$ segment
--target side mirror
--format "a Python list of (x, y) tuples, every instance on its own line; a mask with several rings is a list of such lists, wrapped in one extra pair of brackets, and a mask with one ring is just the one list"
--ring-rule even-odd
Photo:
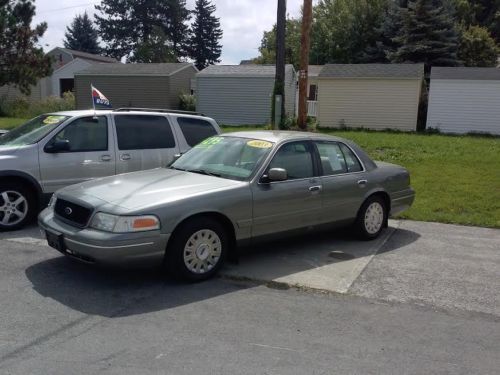
[(270, 169), (267, 176), (269, 181), (272, 182), (286, 181), (288, 178), (287, 172), (285, 169), (281, 168), (274, 168)]
[(69, 140), (56, 140), (56, 141), (49, 145), (45, 145), (44, 151), (48, 153), (54, 153), (65, 152), (70, 151), (70, 144)]

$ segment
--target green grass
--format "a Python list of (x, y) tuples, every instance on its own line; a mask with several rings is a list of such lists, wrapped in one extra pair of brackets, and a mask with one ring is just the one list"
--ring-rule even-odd
[[(458, 136), (417, 134), (382, 132), (326, 130), (322, 129), (321, 132), (350, 139), (362, 147), (373, 159), (398, 164), (407, 168), (411, 174), (411, 183), (418, 195), (411, 209), (401, 215), (402, 218), (417, 220), (500, 228), (500, 137)], [(252, 129), (248, 127), (223, 127), (226, 132)]]
[(13, 118), (7, 117), (0, 117), (0, 129), (10, 130), (17, 126), (21, 125), (27, 121), (26, 119)]

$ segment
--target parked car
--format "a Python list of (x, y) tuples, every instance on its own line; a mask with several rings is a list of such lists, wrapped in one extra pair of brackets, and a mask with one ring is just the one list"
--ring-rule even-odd
[(211, 118), (178, 111), (169, 111), (130, 109), (121, 109), (113, 111), (77, 111), (61, 112), (42, 115), (11, 131), (0, 138), (0, 230), (11, 230), (20, 228), (33, 218), (48, 200), (53, 192), (63, 187), (96, 178), (165, 166), (173, 161), (175, 155), (183, 153), (204, 139), (219, 133), (220, 129), (216, 122)]
[(169, 167), (96, 180), (68, 187), (56, 192), (48, 208), (39, 215), (39, 225), (46, 234), (49, 245), (68, 256), (85, 262), (116, 265), (137, 264), (164, 264), (169, 271), (189, 280), (202, 280), (214, 275), (220, 268), (226, 256), (240, 243), (326, 225), (354, 224), (362, 238), (375, 239), (387, 225), (388, 215), (402, 212), (412, 204), (415, 194), (411, 186), (408, 170), (396, 165), (373, 161), (359, 147), (345, 139), (310, 133), (254, 131), (234, 133), (208, 138), (178, 159)]

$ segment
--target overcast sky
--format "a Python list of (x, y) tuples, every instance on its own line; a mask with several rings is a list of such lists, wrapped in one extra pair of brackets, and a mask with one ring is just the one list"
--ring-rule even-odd
[[(277, 0), (213, 0), (217, 8), (217, 14), (220, 18), (224, 34), (223, 39), (222, 64), (238, 64), (240, 60), (252, 58), (258, 56), (258, 49), (264, 30), (269, 30), (276, 21)], [(48, 24), (48, 28), (41, 42), (46, 51), (58, 46), (62, 46), (66, 26), (70, 24), (75, 15), (80, 14), (86, 11), (90, 14), (95, 14), (94, 5), (101, 2), (97, 0), (64, 0), (60, 1), (46, 0), (36, 0), (37, 15), (34, 21), (38, 23), (45, 20)], [(303, 2), (302, 0), (287, 0), (287, 13), (294, 17), (300, 15), (300, 7)], [(188, 9), (193, 9), (195, 0), (187, 0)]]

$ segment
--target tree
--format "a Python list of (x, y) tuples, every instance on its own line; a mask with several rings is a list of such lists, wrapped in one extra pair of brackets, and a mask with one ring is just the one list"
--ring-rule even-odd
[(399, 48), (388, 56), (391, 62), (404, 63), (410, 62), (417, 63), (425, 63), (427, 73), (431, 66), (456, 66), (461, 64), (457, 57), (458, 47), (458, 34), (455, 28), (454, 20), (449, 12), (444, 8), (442, 0), (410, 0), (408, 3), (408, 8), (401, 8), (402, 16), (402, 28), (399, 36), (393, 39), (393, 41), (400, 44)]
[(458, 56), (463, 62), (465, 66), (474, 67), (494, 67), (497, 65), (498, 51), (495, 41), (490, 35), (489, 31), (485, 28), (477, 26), (471, 26), (462, 32)]
[(151, 42), (151, 37), (155, 32), (155, 27), (160, 28), (165, 36), (164, 45), (172, 49), (177, 59), (185, 57), (187, 53), (188, 21), (190, 16), (186, 6), (186, 0), (103, 0), (100, 5), (95, 5), (100, 14), (96, 15), (96, 22), (102, 39), (106, 44), (106, 53), (111, 56), (120, 59), (125, 56), (130, 60), (142, 44)]
[(472, 26), (480, 26), (486, 28), (494, 39), (497, 44), (500, 44), (500, 0), (454, 0), (458, 21), (467, 27)]
[(195, 62), (196, 67), (201, 70), (212, 64), (219, 63), (222, 49), (220, 42), (223, 33), (220, 24), (220, 19), (214, 16), (216, 8), (209, 0), (197, 0), (194, 12), (193, 10), (194, 20), (191, 27), (190, 50), (190, 56)]
[(141, 44), (137, 46), (133, 56), (130, 58), (131, 62), (142, 63), (171, 63), (177, 61), (173, 48), (169, 47), (169, 41), (163, 30), (157, 26), (154, 26), (151, 35), (149, 35), (148, 39)]
[(99, 54), (101, 50), (98, 41), (98, 33), (86, 12), (82, 15), (77, 15), (74, 19), (71, 25), (67, 27), (67, 31), (65, 34), (64, 47), (70, 49), (95, 54)]
[(47, 24), (43, 23), (36, 25), (32, 30), (31, 26), (32, 20), (35, 13), (35, 6), (31, 0), (0, 0), (0, 86), (12, 84), (18, 87), (24, 94), (30, 94), (30, 86), (36, 84), (39, 78), (45, 77), (51, 73), (51, 65), (52, 61), (37, 44), (40, 37), (42, 37), (47, 28)]

